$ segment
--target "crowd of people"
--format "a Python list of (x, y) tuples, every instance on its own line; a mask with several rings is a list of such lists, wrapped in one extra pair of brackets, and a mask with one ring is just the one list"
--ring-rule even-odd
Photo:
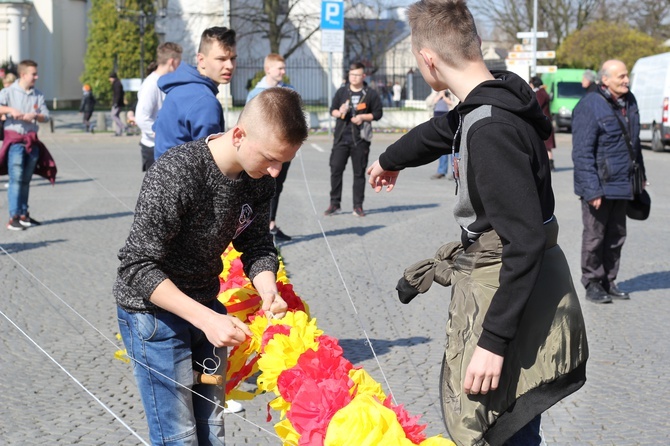
[[(425, 100), (433, 116), (394, 142), (370, 165), (369, 159), (373, 122), (382, 118), (384, 106), (399, 105), (402, 87), (397, 82), (381, 95), (366, 82), (365, 66), (357, 62), (348, 66), (347, 79), (331, 99), (330, 114), (336, 123), (330, 156), (330, 202), (323, 216), (341, 213), (343, 175), (350, 158), (353, 172), (352, 214), (364, 218), (365, 188), (392, 191), (401, 170), (440, 161), (433, 179), (449, 178), (458, 184), (454, 219), (461, 229), (461, 239), (442, 246), (435, 258), (407, 269), (397, 288), (403, 303), (428, 289), (432, 280), (451, 285), (447, 354), (444, 366), (444, 415), (450, 436), (459, 444), (539, 445), (542, 412), (584, 385), (588, 348), (580, 304), (560, 245), (551, 179), (555, 144), (547, 94), (538, 76), (526, 81), (507, 71), (489, 71), (484, 63), (474, 20), (464, 0), (420, 0), (408, 7), (413, 52), (420, 72), (434, 92)], [(282, 318), (287, 308), (275, 285), (278, 263), (276, 243), (292, 239), (276, 223), (279, 200), (291, 161), (309, 134), (299, 89), (287, 83), (285, 58), (275, 53), (265, 56), (263, 78), (250, 90), (238, 121), (227, 126), (217, 92), (236, 74), (236, 31), (213, 26), (202, 33), (194, 66), (182, 61), (182, 46), (170, 41), (157, 48), (155, 68), (140, 87), (133, 121), (141, 131), (140, 156), (144, 177), (128, 239), (118, 254), (120, 262), (114, 287), (119, 325), (145, 410), (152, 444), (223, 444), (224, 413), (244, 410), (238, 402), (225, 401), (221, 388), (191, 383), (193, 393), (183, 387), (208, 359), (219, 358), (216, 369), (225, 375), (227, 347), (237, 346), (251, 333), (245, 324), (229, 314), (217, 300), (222, 253), (229, 243), (242, 253), (243, 269), (259, 293), (266, 316)], [(574, 190), (581, 200), (583, 227), (581, 267), (586, 300), (598, 304), (631, 297), (616, 284), (626, 229), (626, 208), (633, 195), (631, 165), (644, 166), (639, 137), (639, 116), (624, 62), (608, 59), (597, 74), (587, 71), (583, 85), (589, 92), (575, 108), (573, 122)], [(35, 172), (55, 182), (56, 164), (38, 135), (39, 125), (51, 119), (43, 95), (36, 87), (38, 63), (26, 59), (18, 65), (16, 80), (7, 75), (0, 99), (4, 138), (0, 152), (0, 174), (8, 173), (8, 229), (18, 231), (41, 224), (28, 212), (29, 182)], [(117, 137), (123, 134), (126, 125), (120, 117), (125, 92), (116, 72), (109, 75), (113, 95), (111, 112)], [(83, 85), (81, 109), (85, 132), (93, 132), (91, 118), (96, 101), (89, 85)]]

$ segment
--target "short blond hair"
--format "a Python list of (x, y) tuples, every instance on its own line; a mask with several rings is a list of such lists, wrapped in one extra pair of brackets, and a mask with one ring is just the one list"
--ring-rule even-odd
[(22, 61), (18, 64), (17, 70), (19, 77), (30, 67), (35, 67), (36, 69), (38, 65), (35, 61), (27, 59)]
[(269, 67), (269, 64), (273, 62), (278, 62), (285, 63), (285, 58), (280, 55), (276, 53), (270, 53), (265, 57), (264, 62), (264, 68), (266, 71)]
[(304, 106), (300, 95), (293, 89), (281, 87), (272, 87), (264, 90), (246, 104), (239, 117), (238, 123), (248, 131), (255, 132), (259, 130), (275, 132), (275, 138), (291, 145), (300, 145), (307, 139), (309, 129), (304, 112)]
[(180, 44), (172, 42), (164, 42), (158, 46), (157, 50), (156, 63), (159, 65), (164, 65), (171, 59), (181, 59), (183, 50)]
[(450, 66), (458, 66), (460, 62), (482, 60), (481, 45), (474, 19), (464, 0), (421, 0), (409, 6), (407, 15), (411, 31), (412, 46), (417, 51), (424, 47), (432, 50)]

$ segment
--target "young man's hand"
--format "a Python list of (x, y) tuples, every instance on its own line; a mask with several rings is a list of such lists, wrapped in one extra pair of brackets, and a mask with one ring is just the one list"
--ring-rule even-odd
[(205, 322), (201, 328), (210, 343), (216, 347), (229, 346), (236, 346), (240, 344), (253, 334), (245, 323), (233, 316), (212, 312), (212, 315)]
[(386, 171), (380, 166), (379, 161), (375, 161), (367, 170), (367, 174), (370, 176), (369, 183), (376, 192), (380, 192), (385, 186), (388, 193), (393, 189), (400, 171)]
[(477, 346), (474, 352), (466, 371), (463, 390), (467, 394), (486, 394), (490, 391), (497, 389), (502, 369), (504, 358), (501, 356)]
[(287, 309), (287, 304), (279, 294), (276, 285), (276, 276), (273, 272), (267, 271), (263, 271), (256, 275), (253, 281), (254, 286), (258, 292), (262, 300), (262, 310), (267, 317), (272, 318), (282, 318), (285, 316)]
[(276, 290), (270, 292), (266, 292), (261, 294), (262, 303), (262, 310), (267, 317), (279, 319), (283, 318), (286, 314), (287, 308), (287, 304)]

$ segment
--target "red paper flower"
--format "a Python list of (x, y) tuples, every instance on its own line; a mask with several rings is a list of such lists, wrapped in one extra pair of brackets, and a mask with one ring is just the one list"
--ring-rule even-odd
[[(287, 412), (286, 417), (301, 436), (300, 445), (310, 445), (323, 444), (327, 428), (331, 419), (336, 412), (351, 402), (352, 398), (349, 392), (350, 381), (347, 376), (340, 379), (333, 379), (329, 378), (318, 381), (311, 379), (303, 379), (295, 390), (291, 407)], [(320, 443), (314, 443), (315, 439), (320, 439)]]
[(419, 444), (427, 438), (424, 431), (428, 424), (419, 425), (418, 422), (422, 415), (418, 415), (413, 417), (404, 409), (404, 405), (394, 405), (392, 401), (393, 399), (390, 394), (382, 404), (395, 412), (398, 420), (404, 431), (407, 438), (416, 444)]
[(285, 284), (279, 281), (278, 280), (277, 287), (279, 292), (282, 298), (287, 304), (289, 311), (301, 311), (306, 312), (305, 304), (300, 297), (298, 297), (294, 291), (292, 284)]

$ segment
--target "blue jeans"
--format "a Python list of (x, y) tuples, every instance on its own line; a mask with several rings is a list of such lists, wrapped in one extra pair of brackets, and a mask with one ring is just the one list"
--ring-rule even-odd
[(513, 436), (504, 443), (504, 446), (540, 446), (542, 439), (539, 432), (541, 420), (541, 415), (538, 415), (525, 426), (514, 434)]
[(443, 155), (439, 158), (439, 162), (437, 172), (438, 174), (447, 175), (447, 174), (449, 170), (449, 166), (452, 162), (451, 163), (452, 157), (452, 155)]
[(28, 211), (29, 185), (39, 157), (39, 148), (34, 144), (30, 153), (26, 152), (24, 144), (19, 143), (10, 145), (8, 153), (8, 172), (9, 176), (8, 199), (8, 205), (10, 218), (22, 215), (27, 215)]
[[(203, 370), (196, 362), (209, 367), (214, 357), (214, 347), (207, 339), (203, 332), (181, 318), (169, 312), (147, 313), (129, 313), (117, 306), (117, 313), (120, 330), (128, 354), (132, 359), (133, 371), (140, 393), (149, 427), (151, 445), (177, 446), (224, 445), (224, 407), (225, 389), (219, 386), (194, 383), (193, 370)], [(227, 349), (223, 347), (215, 350), (221, 362), (214, 373), (225, 376), (227, 365)], [(223, 306), (217, 299), (206, 305), (219, 313), (226, 313)], [(172, 380), (182, 384), (187, 388), (175, 384)], [(214, 404), (203, 397), (215, 402)]]

